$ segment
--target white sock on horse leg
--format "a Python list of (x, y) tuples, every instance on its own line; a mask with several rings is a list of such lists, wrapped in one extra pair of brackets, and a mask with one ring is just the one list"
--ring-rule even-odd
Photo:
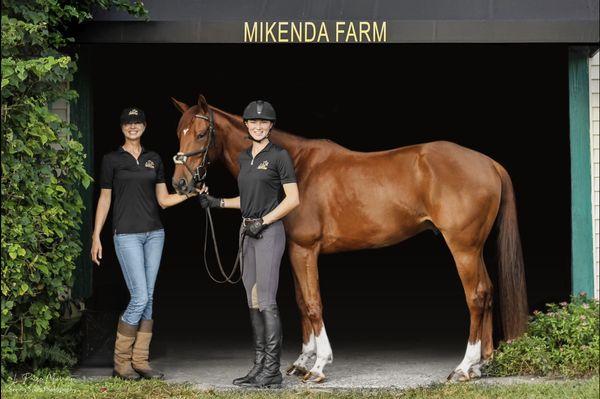
[(454, 371), (462, 371), (468, 378), (469, 374), (469, 370), (474, 364), (478, 364), (481, 359), (481, 342), (482, 341), (478, 340), (473, 344), (468, 343), (465, 355), (461, 363), (457, 367)]
[(311, 371), (312, 372), (321, 375), (323, 374), (323, 368), (328, 364), (332, 363), (333, 357), (332, 350), (326, 333), (325, 326), (323, 325), (319, 335), (315, 336), (317, 352), (317, 359)]
[(307, 364), (310, 359), (313, 358), (316, 352), (316, 343), (314, 333), (311, 332), (308, 342), (302, 344), (302, 352), (298, 358), (293, 364), (298, 367), (307, 368)]

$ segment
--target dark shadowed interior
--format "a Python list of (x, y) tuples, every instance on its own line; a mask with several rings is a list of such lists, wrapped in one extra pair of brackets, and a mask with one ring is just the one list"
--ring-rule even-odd
[[(145, 110), (149, 124), (142, 140), (144, 146), (161, 154), (169, 182), (174, 168), (171, 158), (179, 150), (175, 130), (180, 114), (170, 102), (171, 96), (192, 105), (201, 92), (211, 105), (238, 115), (249, 101), (262, 98), (271, 102), (278, 112), (277, 128), (308, 138), (327, 138), (355, 151), (374, 151), (437, 140), (449, 140), (488, 155), (505, 166), (514, 181), (525, 263), (530, 310), (541, 308), (544, 303), (569, 298), (571, 257), (567, 47), (563, 45), (286, 45), (179, 45), (98, 45), (92, 47), (93, 116), (95, 169), (97, 178), (102, 155), (123, 143), (118, 121), (121, 108), (134, 105)], [(321, 256), (319, 264), (325, 323), (334, 350), (345, 342), (363, 342), (382, 346), (416, 341), (425, 336), (465, 346), (468, 333), (468, 311), (454, 262), (441, 236), (427, 232), (392, 247)], [(242, 285), (217, 285), (207, 277), (202, 260), (204, 213), (195, 199), (161, 212), (167, 238), (154, 298), (157, 335), (162, 334), (162, 342), (222, 337), (223, 342), (250, 341), (250, 330)], [(93, 294), (87, 304), (91, 312), (116, 314), (126, 306), (128, 294), (113, 248), (110, 228), (103, 229), (104, 258), (101, 267), (94, 267)], [(300, 350), (300, 329), (289, 260), (284, 253), (278, 297), (286, 342)], [(218, 240), (226, 267), (231, 267), (236, 251), (239, 211), (215, 210), (214, 215)], [(237, 196), (236, 181), (222, 165), (211, 164), (208, 181), (212, 195)], [(496, 232), (492, 233), (486, 245), (485, 259), (489, 273), (496, 284)], [(379, 206), (377, 197), (366, 191), (362, 195), (372, 198), (372, 207)], [(208, 261), (216, 272), (213, 254)]]

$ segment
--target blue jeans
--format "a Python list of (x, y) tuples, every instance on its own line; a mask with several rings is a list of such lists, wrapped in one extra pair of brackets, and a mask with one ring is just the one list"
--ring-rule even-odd
[(131, 325), (137, 325), (141, 319), (152, 320), (153, 291), (160, 264), (165, 234), (163, 228), (149, 232), (130, 234), (117, 234), (113, 236), (115, 249), (123, 274), (125, 281), (130, 293), (130, 301), (121, 319)]

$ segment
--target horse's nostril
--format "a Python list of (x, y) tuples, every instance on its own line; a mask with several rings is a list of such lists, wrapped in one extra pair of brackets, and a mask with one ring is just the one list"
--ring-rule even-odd
[(183, 178), (179, 180), (178, 184), (179, 188), (182, 188), (186, 186), (186, 182)]

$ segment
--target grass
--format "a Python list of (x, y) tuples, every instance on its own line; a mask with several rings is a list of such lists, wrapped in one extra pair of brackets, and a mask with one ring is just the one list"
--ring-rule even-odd
[(295, 399), (330, 398), (339, 399), (362, 398), (391, 398), (414, 399), (430, 398), (437, 399), (477, 399), (496, 398), (526, 399), (534, 398), (553, 399), (576, 398), (599, 398), (599, 378), (545, 381), (537, 381), (530, 383), (516, 383), (508, 385), (475, 384), (471, 383), (441, 384), (428, 387), (400, 390), (373, 389), (363, 390), (339, 390), (312, 388), (314, 389), (261, 391), (255, 390), (210, 390), (200, 391), (187, 384), (177, 384), (153, 381), (127, 382), (115, 379), (91, 380), (82, 380), (69, 377), (45, 376), (47, 377), (29, 377), (19, 381), (12, 381), (2, 384), (1, 398), (12, 399), (122, 399), (160, 399), (167, 398), (188, 399), (211, 398), (274, 398)]

